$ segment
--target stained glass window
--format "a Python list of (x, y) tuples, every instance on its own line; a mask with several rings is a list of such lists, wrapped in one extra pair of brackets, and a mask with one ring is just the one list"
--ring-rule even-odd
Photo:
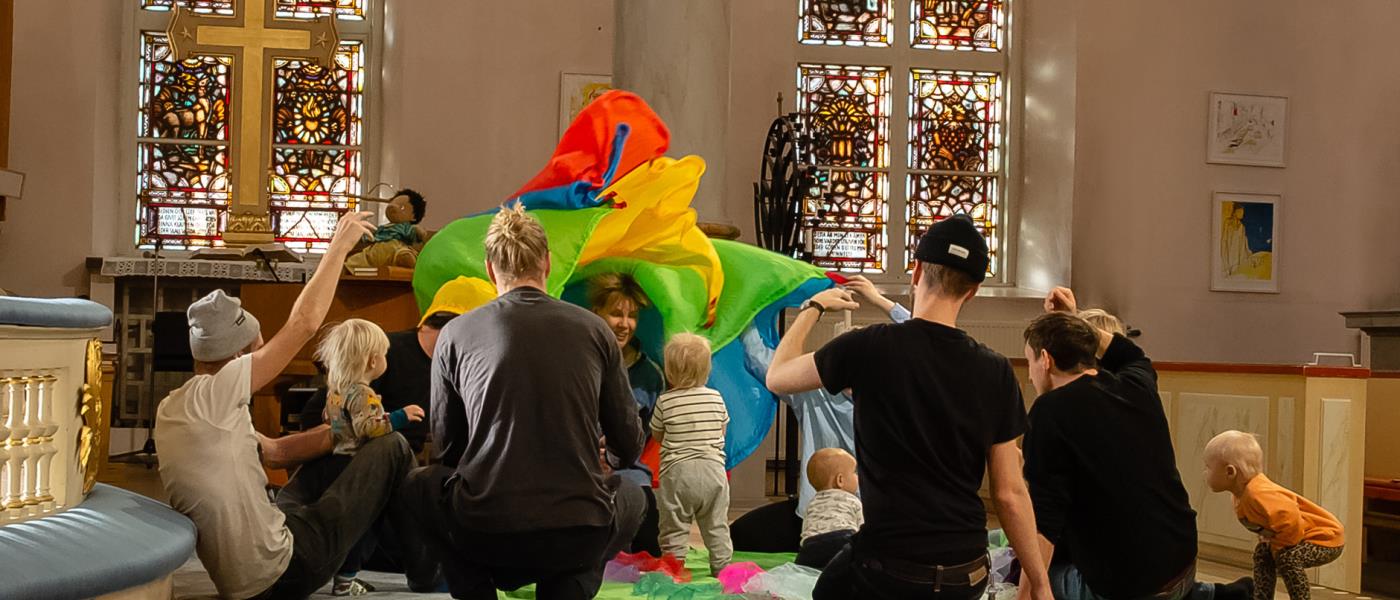
[(234, 11), (233, 6), (234, 0), (142, 0), (142, 9), (154, 11), (171, 11), (175, 6), (188, 7), (198, 13), (208, 14), (233, 15)]
[[(220, 245), (229, 200), (228, 115), (234, 102), (229, 93), (230, 58), (205, 56), (183, 61), (174, 60), (164, 34), (147, 32), (142, 35), (140, 98), (138, 197), (138, 245), (149, 246), (159, 241), (167, 248), (177, 249)], [(347, 196), (360, 193), (364, 102), (364, 54), (361, 42), (349, 41), (342, 43), (332, 70), (304, 61), (277, 60), (272, 112), (272, 162), (269, 183), (273, 227), (278, 240), (297, 250), (322, 249), (334, 230), (335, 219), (352, 205)]]
[[(913, 69), (910, 82), (909, 169), (906, 206), (906, 256), (911, 258), (920, 236), (932, 223), (958, 213), (967, 213), (987, 237), (989, 249), (998, 250), (999, 177), (1002, 171), (1003, 133), (1003, 83), (996, 73)], [(993, 260), (989, 273), (995, 274), (997, 263)], [(906, 266), (912, 268), (912, 257)]]
[[(365, 0), (276, 0), (276, 16), (280, 18), (312, 18), (323, 15), (335, 14), (342, 18), (364, 18)], [(234, 0), (142, 0), (142, 8), (154, 11), (169, 11), (175, 6), (188, 6), (198, 13), (230, 15), (234, 14)], [(266, 1), (264, 0), (246, 0), (250, 1)]]
[(882, 47), (891, 44), (892, 28), (892, 12), (891, 0), (800, 0), (799, 11), (799, 41), (806, 44), (815, 44)]
[(911, 0), (912, 14), (912, 45), (917, 48), (929, 48), (942, 50), (979, 51), (1000, 51), (1003, 47), (1006, 18), (1003, 0)]
[(847, 270), (879, 272), (886, 262), (886, 227), (889, 184), (889, 117), (890, 113), (889, 72), (886, 67), (803, 64), (799, 66), (798, 81), (799, 88), (798, 111), (810, 140), (811, 155), (818, 168), (816, 182), (803, 208), (809, 223), (806, 234), (816, 265)]
[(352, 206), (346, 195), (360, 194), (364, 60), (361, 45), (354, 42), (342, 43), (334, 69), (327, 69), (308, 61), (276, 60), (276, 89), (273, 100), (273, 147), (270, 198), (273, 228), (278, 240), (295, 249), (323, 248), (331, 236), (338, 216)]
[(364, 0), (276, 0), (276, 13), (278, 17), (308, 18), (330, 14), (336, 14), (343, 18), (364, 18)]
[(171, 248), (217, 245), (226, 217), (230, 187), (228, 164), (229, 59), (221, 57), (203, 57), (175, 62), (164, 34), (146, 33), (142, 39), (138, 151), (139, 243), (151, 246), (159, 241)]

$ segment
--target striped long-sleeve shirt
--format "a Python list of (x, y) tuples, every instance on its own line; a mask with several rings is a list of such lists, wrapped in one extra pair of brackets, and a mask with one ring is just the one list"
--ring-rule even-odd
[(670, 390), (658, 398), (651, 420), (651, 427), (655, 435), (661, 439), (661, 472), (665, 474), (669, 466), (685, 460), (700, 459), (714, 460), (722, 464), (725, 460), (724, 446), (726, 429), (729, 419), (727, 410), (722, 397), (717, 391), (706, 387)]

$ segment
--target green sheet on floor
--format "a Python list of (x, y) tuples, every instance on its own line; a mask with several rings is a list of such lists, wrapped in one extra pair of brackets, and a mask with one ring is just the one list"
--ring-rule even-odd
[[(765, 553), (736, 552), (732, 560), (736, 563), (745, 562), (753, 562), (768, 571), (780, 565), (793, 562), (796, 554), (790, 553), (769, 554)], [(706, 551), (693, 549), (687, 555), (686, 566), (692, 573), (692, 583), (704, 583), (717, 581), (709, 574), (708, 555)], [(632, 595), (634, 584), (605, 582), (595, 598), (610, 600), (631, 599), (641, 597)], [(535, 599), (534, 586), (528, 586), (514, 592), (499, 592), (498, 597), (502, 599)]]

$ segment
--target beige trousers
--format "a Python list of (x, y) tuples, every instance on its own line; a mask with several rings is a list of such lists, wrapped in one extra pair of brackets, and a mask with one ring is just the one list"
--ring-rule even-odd
[(712, 573), (717, 573), (731, 562), (733, 550), (727, 518), (729, 506), (729, 485), (723, 465), (716, 461), (705, 459), (692, 459), (665, 466), (659, 482), (660, 486), (655, 492), (659, 515), (659, 544), (662, 551), (682, 559), (686, 556), (692, 522), (698, 525), (705, 545), (709, 552)]

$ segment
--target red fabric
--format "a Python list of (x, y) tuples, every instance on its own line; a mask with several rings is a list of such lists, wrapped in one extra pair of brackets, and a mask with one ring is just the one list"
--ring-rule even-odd
[(621, 552), (611, 561), (621, 566), (632, 566), (637, 568), (641, 573), (658, 572), (666, 574), (679, 583), (691, 582), (692, 576), (690, 571), (686, 569), (682, 561), (676, 557), (668, 554), (660, 558), (656, 558), (644, 551), (633, 554)]
[(660, 458), (659, 454), (660, 450), (660, 444), (653, 438), (649, 438), (645, 446), (640, 460), (644, 464), (648, 466), (652, 474), (652, 489), (659, 488)]
[(630, 128), (630, 133), (625, 144), (622, 156), (614, 177), (620, 177), (646, 162), (663, 155), (669, 146), (669, 129), (640, 97), (630, 92), (615, 90), (606, 93), (583, 109), (565, 132), (546, 166), (511, 197), (535, 191), (573, 184), (578, 181), (586, 181), (596, 186), (603, 185), (618, 123), (627, 123)]

